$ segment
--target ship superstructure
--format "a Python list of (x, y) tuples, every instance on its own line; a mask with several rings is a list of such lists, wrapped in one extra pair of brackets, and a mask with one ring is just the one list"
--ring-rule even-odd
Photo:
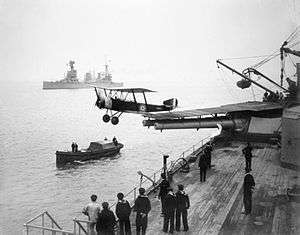
[(112, 75), (109, 70), (108, 65), (108, 63), (105, 64), (105, 71), (103, 72), (99, 72), (97, 78), (90, 72), (85, 73), (84, 81), (79, 80), (77, 75), (77, 71), (74, 67), (75, 61), (71, 60), (70, 60), (68, 64), (69, 68), (64, 78), (58, 81), (43, 81), (43, 89), (77, 89), (90, 88), (93, 86), (116, 87), (124, 86), (122, 82), (113, 82), (112, 79)]

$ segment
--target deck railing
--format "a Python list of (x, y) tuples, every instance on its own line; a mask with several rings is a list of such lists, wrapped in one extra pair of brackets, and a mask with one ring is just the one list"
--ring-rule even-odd
[[(167, 171), (170, 172), (175, 172), (185, 165), (184, 164), (184, 163), (189, 156), (197, 154), (205, 144), (211, 141), (211, 137), (209, 136), (201, 140), (184, 151), (174, 160), (168, 162), (167, 165)], [(131, 204), (132, 205), (138, 195), (138, 188), (143, 187), (149, 192), (153, 190), (159, 183), (161, 179), (161, 173), (165, 171), (163, 167), (158, 170), (152, 173), (152, 174), (148, 176), (151, 180), (151, 181), (145, 178), (145, 177), (140, 181), (139, 185), (135, 186), (127, 193), (124, 196)], [(111, 209), (114, 210), (116, 203), (115, 203), (111, 205)], [(154, 184), (153, 186), (153, 182), (155, 182)]]
[[(28, 235), (33, 233), (34, 232), (36, 234), (40, 234), (44, 235), (49, 234), (50, 231), (52, 235), (71, 235), (75, 234), (71, 231), (67, 231), (62, 229), (62, 227), (58, 225), (58, 224), (53, 218), (46, 210), (45, 212), (41, 213), (24, 224), (25, 230), (25, 234)], [(36, 223), (40, 223), (38, 222), (42, 223), (39, 225), (33, 224)], [(47, 224), (51, 223), (50, 224), (50, 225)]]

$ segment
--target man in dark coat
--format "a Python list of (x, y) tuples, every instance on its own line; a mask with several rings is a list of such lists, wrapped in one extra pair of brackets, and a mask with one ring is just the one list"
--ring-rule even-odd
[(172, 188), (168, 188), (168, 193), (165, 198), (165, 214), (164, 219), (163, 230), (164, 232), (168, 232), (169, 225), (170, 223), (170, 227), (169, 232), (172, 233), (174, 232), (174, 220), (176, 205), (176, 197), (173, 192), (173, 190)]
[(210, 170), (211, 166), (211, 159), (212, 145), (209, 143), (208, 143), (205, 149), (206, 156), (207, 162), (207, 166)]
[(203, 152), (200, 156), (198, 165), (200, 169), (200, 182), (205, 182), (206, 178), (207, 163), (206, 156)]
[[(120, 234), (121, 235), (131, 235), (131, 230), (130, 221), (129, 217), (131, 213), (131, 208), (129, 202), (126, 200), (124, 200), (124, 195), (123, 193), (119, 193), (117, 194), (118, 202), (116, 206), (116, 214), (119, 220)], [(124, 232), (125, 230), (125, 234)]]
[(96, 229), (98, 233), (98, 235), (114, 235), (114, 227), (116, 223), (116, 219), (114, 213), (109, 209), (109, 205), (107, 202), (103, 202), (102, 204), (103, 210), (99, 213), (96, 226)]
[(176, 195), (176, 231), (180, 231), (180, 223), (181, 217), (182, 215), (183, 225), (184, 231), (188, 231), (187, 211), (189, 209), (190, 205), (189, 197), (184, 191), (184, 186), (180, 184), (178, 186), (178, 190), (175, 195)]
[(167, 191), (170, 186), (170, 185), (167, 179), (166, 180), (166, 176), (163, 172), (161, 175), (162, 181), (160, 184), (160, 189), (158, 197), (161, 201), (161, 214), (164, 215), (165, 213), (165, 198), (168, 192), (169, 191)]
[(148, 213), (150, 212), (151, 208), (150, 200), (149, 199), (145, 194), (145, 189), (143, 188), (139, 188), (139, 195), (135, 201), (134, 206), (134, 211), (136, 211), (136, 234), (138, 235), (140, 234), (140, 230), (142, 230), (142, 235), (145, 235), (148, 221)]
[(247, 145), (242, 151), (245, 157), (246, 163), (245, 169), (247, 172), (248, 168), (250, 172), (252, 170), (251, 167), (252, 151), (253, 148), (252, 147), (248, 141)]
[(253, 177), (250, 173), (250, 171), (251, 170), (247, 169), (245, 174), (243, 188), (244, 192), (243, 203), (244, 201), (245, 214), (247, 215), (251, 213), (252, 205), (252, 192), (254, 188), (255, 184), (254, 178)]
[(75, 152), (75, 143), (73, 141), (71, 145), (72, 151), (73, 152)]

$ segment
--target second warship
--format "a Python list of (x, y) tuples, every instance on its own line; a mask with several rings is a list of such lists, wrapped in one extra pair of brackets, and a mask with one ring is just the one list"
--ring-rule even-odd
[(112, 81), (112, 76), (110, 72), (109, 71), (107, 62), (105, 65), (105, 72), (99, 72), (97, 78), (94, 78), (90, 72), (86, 73), (84, 81), (82, 82), (78, 79), (77, 75), (77, 71), (74, 67), (75, 61), (70, 60), (68, 64), (70, 68), (67, 72), (66, 76), (62, 79), (61, 80), (52, 82), (53, 81), (43, 81), (43, 89), (77, 89), (90, 88), (93, 86), (115, 87), (117, 87), (123, 86), (123, 83), (117, 83)]

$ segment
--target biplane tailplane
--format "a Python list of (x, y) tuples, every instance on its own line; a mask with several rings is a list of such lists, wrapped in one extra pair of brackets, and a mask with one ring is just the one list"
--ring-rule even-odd
[(163, 104), (168, 107), (172, 107), (170, 108), (175, 109), (176, 108), (178, 104), (178, 100), (175, 98), (171, 98), (173, 99), (170, 99), (163, 101)]

